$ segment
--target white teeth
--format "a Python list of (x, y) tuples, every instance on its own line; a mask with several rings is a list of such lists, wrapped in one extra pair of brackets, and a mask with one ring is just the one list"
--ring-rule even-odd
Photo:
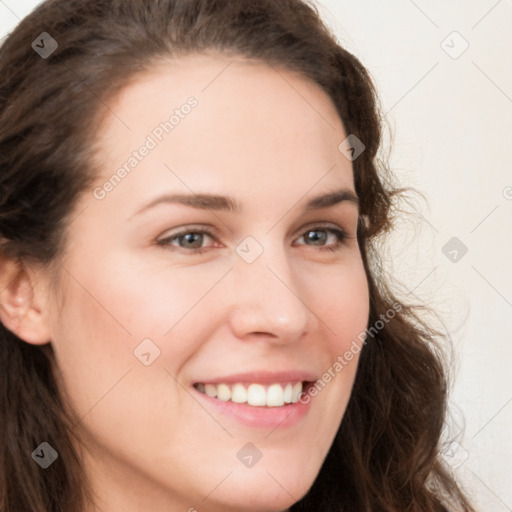
[(251, 384), (248, 389), (247, 396), (247, 404), (254, 406), (265, 406), (267, 398), (264, 386), (260, 384)]
[(196, 384), (196, 388), (207, 395), (218, 399), (222, 401), (231, 401), (235, 403), (246, 403), (252, 406), (257, 406), (280, 407), (286, 404), (298, 402), (303, 386), (303, 382), (297, 382), (293, 384), (289, 382), (284, 387), (281, 383), (276, 383), (266, 386), (256, 383), (250, 384), (247, 388), (241, 383), (237, 383), (232, 386), (224, 383), (216, 384), (204, 384), (200, 383)]
[(291, 403), (292, 399), (292, 388), (293, 388), (291, 383), (288, 383), (285, 388), (284, 391), (284, 402), (287, 403)]
[(267, 395), (267, 406), (284, 406), (284, 392), (283, 387), (279, 384), (273, 384), (268, 388)]
[(217, 388), (215, 385), (209, 384), (207, 384), (203, 387), (205, 387), (205, 394), (206, 394), (211, 397), (216, 397), (217, 395)]
[(229, 386), (225, 384), (219, 384), (217, 387), (217, 398), (222, 401), (226, 401), (230, 400), (231, 396), (231, 391)]
[(247, 390), (245, 388), (242, 384), (235, 384), (232, 388), (232, 395), (231, 400), (236, 403), (243, 403), (247, 402), (248, 396)]
[(292, 393), (292, 403), (297, 403), (302, 392), (302, 384), (303, 383), (299, 382), (293, 386)]

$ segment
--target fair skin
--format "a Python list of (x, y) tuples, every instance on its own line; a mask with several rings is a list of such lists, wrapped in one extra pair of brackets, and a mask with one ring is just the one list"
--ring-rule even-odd
[[(94, 187), (102, 186), (145, 140), (148, 135), (191, 95), (199, 103), (106, 197), (97, 200), (92, 189), (81, 196), (69, 233), (58, 285), (50, 294), (49, 275), (43, 268), (31, 267), (19, 286), (11, 284), (2, 297), (1, 320), (29, 344), (52, 343), (60, 386), (68, 395), (89, 443), (81, 450), (98, 502), (91, 512), (180, 511), (284, 511), (306, 494), (314, 481), (342, 420), (357, 368), (357, 355), (310, 403), (304, 415), (288, 424), (251, 425), (218, 407), (192, 384), (222, 379), (235, 373), (299, 371), (319, 379), (366, 327), (369, 313), (368, 285), (356, 237), (358, 206), (348, 199), (328, 208), (306, 211), (303, 206), (314, 197), (342, 189), (355, 193), (351, 163), (337, 148), (347, 135), (330, 98), (311, 82), (293, 72), (218, 55), (198, 55), (160, 64), (128, 85), (109, 107), (113, 112), (98, 129), (96, 161), (102, 171)], [(200, 209), (165, 202), (136, 214), (139, 209), (163, 193), (214, 194), (233, 197), (241, 206), (241, 212)], [(159, 348), (160, 356), (146, 367), (134, 355), (134, 349), (146, 338)], [(191, 246), (204, 248), (204, 254), (194, 253), (183, 237), (159, 246), (157, 242), (180, 232), (203, 232), (211, 229)], [(235, 251), (249, 235), (264, 251), (250, 264)], [(246, 467), (236, 455), (249, 442), (263, 455), (253, 467)], [(345, 230), (347, 237), (332, 253), (324, 248), (339, 243), (329, 228)]]

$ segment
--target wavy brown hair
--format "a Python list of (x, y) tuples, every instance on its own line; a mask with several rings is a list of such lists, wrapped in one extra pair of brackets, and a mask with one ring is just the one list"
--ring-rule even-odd
[[(395, 201), (404, 190), (393, 186), (392, 174), (378, 154), (381, 144), (382, 119), (373, 80), (358, 59), (343, 48), (322, 21), (314, 4), (301, 0), (47, 0), (20, 23), (0, 49), (0, 260), (35, 261), (57, 271), (76, 200), (90, 187), (98, 170), (91, 167), (97, 129), (104, 117), (112, 114), (106, 106), (128, 83), (160, 60), (209, 51), (252, 59), (297, 72), (319, 85), (333, 101), (347, 133), (356, 135), (365, 145), (365, 150), (353, 163), (355, 187), (360, 200), (358, 239), (370, 289), (370, 327), (397, 302), (379, 257), (381, 237), (391, 230), (396, 212)], [(291, 511), (369, 511), (424, 512), (447, 511), (450, 505), (465, 511), (473, 510), (440, 458), (440, 440), (447, 407), (447, 377), (438, 333), (418, 312), (419, 306), (402, 302), (394, 317), (368, 339), (362, 351), (351, 398), (335, 440), (312, 487), (302, 499), (291, 507)], [(58, 392), (52, 365), (51, 343), (41, 347), (27, 344), (0, 324), (0, 507), (3, 512), (82, 512), (92, 496), (79, 455), (72, 446), (73, 420)], [(43, 472), (29, 456), (42, 440), (48, 440), (60, 457)], [(58, 41), (58, 48), (47, 58), (41, 58), (30, 45), (44, 31)]]

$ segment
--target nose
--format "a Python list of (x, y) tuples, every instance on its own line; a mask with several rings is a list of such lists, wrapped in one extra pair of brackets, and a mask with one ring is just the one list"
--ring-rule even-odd
[(275, 343), (287, 343), (299, 341), (312, 326), (314, 315), (308, 307), (305, 295), (305, 287), (301, 285), (300, 277), (293, 270), (283, 248), (272, 251), (267, 247), (255, 261), (249, 263), (240, 257), (236, 256), (234, 268), (231, 273), (232, 286), (230, 324), (235, 335), (240, 339), (257, 338), (270, 340)]

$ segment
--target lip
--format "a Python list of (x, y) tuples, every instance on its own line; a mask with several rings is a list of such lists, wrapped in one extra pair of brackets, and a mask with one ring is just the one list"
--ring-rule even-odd
[(260, 371), (256, 371), (243, 373), (233, 374), (226, 376), (194, 381), (194, 384), (200, 383), (207, 384), (218, 384), (223, 383), (227, 384), (244, 383), (257, 383), (261, 384), (284, 383), (301, 381), (314, 382), (318, 379), (313, 373), (305, 371), (289, 370), (291, 371), (271, 372), (262, 370)]
[[(292, 427), (303, 421), (311, 407), (311, 397), (306, 403), (298, 402), (284, 405), (279, 407), (251, 406), (246, 403), (237, 403), (230, 401), (222, 401), (201, 392), (192, 384), (191, 389), (194, 394), (205, 406), (207, 410), (213, 407), (219, 412), (229, 418), (235, 419), (238, 423), (251, 428), (265, 429), (288, 428)], [(293, 371), (277, 372), (259, 371), (249, 373), (237, 374), (201, 381), (194, 383), (213, 384), (256, 383), (265, 384), (294, 382), (298, 381), (307, 382), (303, 394), (317, 379), (312, 373)]]

